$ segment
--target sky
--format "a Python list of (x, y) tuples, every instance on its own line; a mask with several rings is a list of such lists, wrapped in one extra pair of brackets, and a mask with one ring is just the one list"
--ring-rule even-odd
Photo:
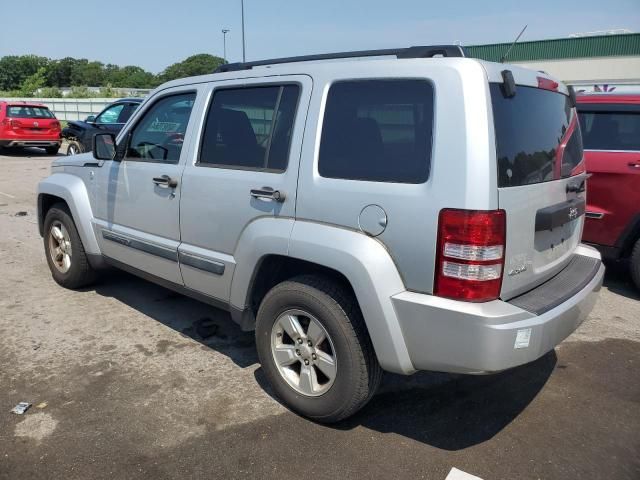
[[(246, 60), (361, 49), (388, 48), (418, 45), (460, 42), (464, 45), (512, 41), (524, 25), (529, 26), (520, 41), (566, 37), (572, 33), (619, 28), (640, 32), (640, 0), (514, 0), (510, 1), (478, 0), (245, 0)], [(175, 62), (197, 53), (208, 53), (223, 57), (223, 28), (231, 30), (227, 35), (227, 59), (239, 62), (242, 58), (241, 13), (239, 0), (0, 0), (0, 56), (30, 54), (59, 58), (69, 56), (123, 65), (137, 65), (156, 73)]]

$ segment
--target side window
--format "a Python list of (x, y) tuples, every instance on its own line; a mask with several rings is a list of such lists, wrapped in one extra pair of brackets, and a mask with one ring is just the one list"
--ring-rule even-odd
[(118, 123), (118, 119), (125, 105), (123, 104), (118, 104), (104, 110), (100, 115), (96, 118), (95, 123), (100, 124), (113, 124)]
[(285, 171), (288, 163), (289, 149), (299, 94), (299, 85), (270, 86), (215, 90), (206, 120), (201, 147), (199, 165), (274, 171), (280, 172)]
[(426, 80), (366, 80), (337, 82), (330, 87), (326, 103), (320, 147), (318, 168), (321, 176), (330, 178), (386, 182), (423, 183), (429, 176), (433, 123), (433, 87)]
[(169, 163), (178, 163), (188, 123), (196, 96), (196, 93), (184, 93), (165, 97), (160, 99), (147, 110), (141, 119), (132, 130), (130, 142), (127, 149), (126, 158), (130, 160)]
[(594, 150), (623, 150), (640, 151), (640, 113), (630, 112), (600, 112), (579, 111), (579, 118), (583, 133), (584, 148)]
[(138, 105), (136, 104), (126, 104), (124, 108), (121, 112), (119, 116), (118, 121), (120, 123), (126, 123), (136, 109)]

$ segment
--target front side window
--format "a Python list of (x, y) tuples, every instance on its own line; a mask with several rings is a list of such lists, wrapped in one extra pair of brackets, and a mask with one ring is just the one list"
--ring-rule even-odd
[(216, 90), (206, 120), (200, 154), (199, 165), (212, 166), (281, 172), (286, 170), (295, 116), (299, 95), (300, 86), (291, 84), (280, 86), (266, 86)]
[(320, 147), (318, 168), (321, 176), (332, 178), (383, 182), (422, 183), (428, 178), (432, 145), (434, 91), (432, 85), (424, 80), (408, 80), (367, 80), (338, 82), (331, 86), (327, 98)]
[(141, 119), (133, 129), (125, 158), (129, 160), (169, 163), (178, 163), (193, 105), (196, 97), (196, 93), (184, 93), (165, 97), (159, 100), (146, 111)]
[[(593, 150), (630, 151), (640, 151), (640, 112), (613, 112), (599, 111), (597, 112), (585, 110), (581, 108), (579, 112), (579, 118), (582, 129), (584, 145), (585, 149)], [(587, 105), (583, 108), (588, 109)]]
[(18, 118), (54, 118), (54, 116), (50, 110), (46, 107), (32, 106), (24, 105), (26, 106), (19, 106), (7, 106), (7, 117)]
[(125, 104), (118, 104), (110, 107), (105, 110), (96, 118), (95, 123), (100, 124), (112, 124), (119, 123), (119, 117), (124, 108)]

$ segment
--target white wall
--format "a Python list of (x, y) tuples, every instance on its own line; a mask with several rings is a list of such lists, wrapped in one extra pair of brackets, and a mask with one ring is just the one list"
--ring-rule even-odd
[(640, 85), (640, 56), (632, 57), (601, 57), (577, 59), (549, 60), (530, 62), (512, 62), (536, 70), (542, 70), (559, 78), (566, 83), (579, 84), (629, 84)]

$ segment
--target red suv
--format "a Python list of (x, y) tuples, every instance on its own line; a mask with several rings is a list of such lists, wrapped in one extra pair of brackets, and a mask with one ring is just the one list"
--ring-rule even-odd
[(40, 147), (45, 149), (48, 154), (53, 155), (57, 154), (61, 143), (61, 125), (52, 112), (44, 105), (35, 103), (0, 101), (0, 147)]
[(631, 276), (636, 286), (640, 289), (640, 94), (632, 95), (592, 94), (577, 96), (579, 116), (582, 133), (587, 172), (593, 175), (588, 181), (587, 209), (583, 237), (584, 241), (598, 247), (604, 258), (612, 260), (626, 259), (630, 261)]

